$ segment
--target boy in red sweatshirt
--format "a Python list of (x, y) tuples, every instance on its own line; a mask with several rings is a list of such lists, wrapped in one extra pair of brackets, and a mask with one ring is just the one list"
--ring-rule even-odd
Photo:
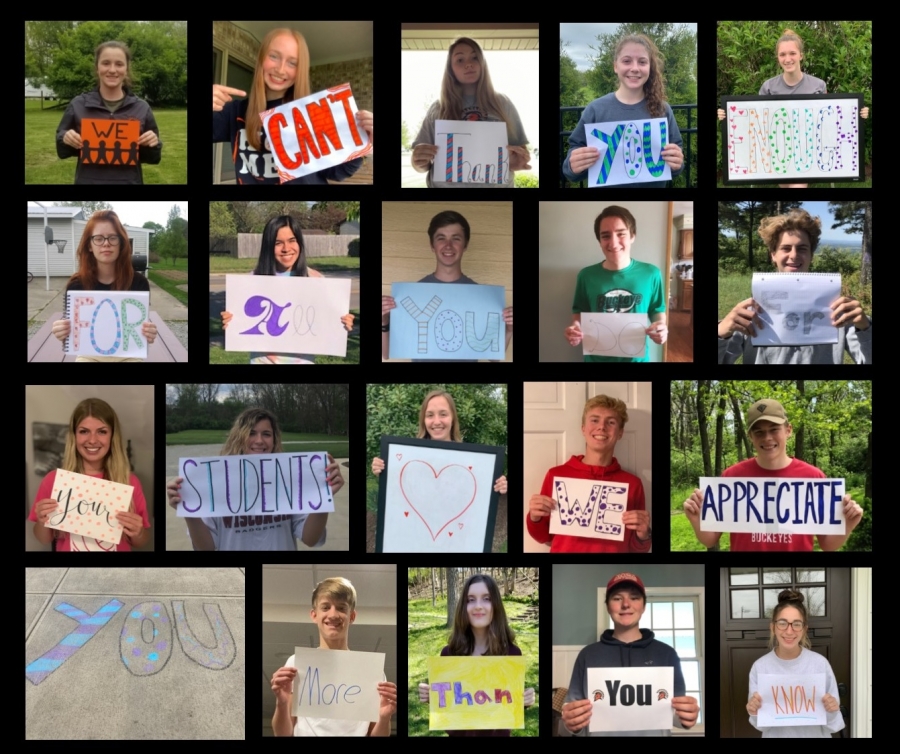
[[(616, 443), (623, 437), (625, 425), (628, 419), (627, 410), (624, 401), (600, 394), (588, 400), (583, 410), (582, 431), (586, 443), (584, 456), (574, 456), (564, 465), (552, 468), (547, 472), (540, 493), (531, 497), (526, 521), (529, 534), (539, 543), (551, 543), (551, 552), (596, 552), (611, 553), (648, 552), (651, 545), (650, 518), (646, 508), (642, 482), (638, 477), (623, 470), (614, 456)], [(549, 533), (551, 511), (558, 505), (553, 497), (553, 477), (563, 477), (592, 480), (606, 483), (627, 482), (629, 486), (626, 510), (622, 515), (622, 522), (627, 530), (623, 541), (555, 534)]]

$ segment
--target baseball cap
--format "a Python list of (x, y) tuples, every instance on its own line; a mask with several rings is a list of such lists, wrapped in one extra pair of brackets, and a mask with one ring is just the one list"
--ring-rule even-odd
[(631, 584), (637, 587), (646, 600), (646, 592), (643, 583), (639, 577), (632, 573), (628, 572), (623, 572), (615, 575), (608, 583), (606, 589), (607, 595), (614, 588), (623, 584)]
[(758, 420), (767, 420), (777, 424), (783, 424), (788, 422), (785, 410), (781, 403), (777, 401), (769, 399), (764, 399), (756, 402), (748, 409), (746, 417), (748, 431)]

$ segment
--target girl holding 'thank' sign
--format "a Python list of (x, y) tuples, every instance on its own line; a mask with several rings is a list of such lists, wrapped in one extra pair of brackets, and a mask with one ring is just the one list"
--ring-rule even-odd
[[(308, 267), (300, 222), (290, 216), (284, 215), (270, 219), (264, 229), (258, 263), (252, 275), (272, 275), (288, 277), (324, 277), (320, 272)], [(301, 354), (263, 353), (251, 353), (250, 364), (314, 364), (314, 356)], [(348, 332), (352, 329), (355, 316), (349, 313), (341, 317), (341, 321)], [(223, 329), (227, 328), (234, 314), (223, 310), (222, 315)]]
[[(296, 539), (300, 539), (309, 547), (320, 547), (325, 541), (328, 513), (185, 518), (194, 550), (213, 550), (230, 551), (251, 550), (296, 551)], [(238, 415), (219, 454), (223, 456), (283, 453), (281, 432), (275, 415), (265, 408), (248, 408)], [(339, 466), (329, 454), (326, 469), (327, 481), (334, 496), (344, 485)], [(178, 477), (169, 481), (166, 489), (170, 506), (176, 509), (181, 500), (180, 488), (185, 479)]]
[[(276, 165), (263, 133), (261, 112), (312, 94), (309, 78), (309, 52), (305, 39), (297, 30), (277, 27), (269, 32), (260, 44), (249, 97), (243, 90), (213, 84), (213, 142), (231, 142), (235, 162), (236, 177), (238, 185), (280, 185), (280, 180)], [(326, 185), (328, 180), (342, 181), (356, 173), (362, 165), (362, 157), (285, 182), (290, 185), (305, 184)], [(355, 114), (358, 126), (367, 132), (372, 143), (374, 121), (372, 112), (360, 110)], [(235, 101), (232, 95), (248, 98)]]

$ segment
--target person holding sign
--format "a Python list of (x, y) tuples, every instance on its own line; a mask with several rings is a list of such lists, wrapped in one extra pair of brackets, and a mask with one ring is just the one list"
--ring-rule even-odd
[[(253, 275), (274, 275), (284, 277), (324, 277), (321, 273), (308, 266), (303, 239), (301, 226), (295, 218), (287, 215), (274, 217), (268, 221), (264, 229), (258, 262)], [(315, 356), (307, 354), (259, 353), (250, 353), (250, 364), (314, 364)], [(349, 313), (340, 318), (345, 329), (351, 332), (355, 316)], [(233, 316), (231, 312), (221, 311), (223, 329), (227, 328)]]
[[(819, 469), (796, 458), (787, 456), (787, 441), (793, 432), (782, 403), (771, 399), (763, 399), (752, 404), (746, 415), (747, 430), (757, 457), (742, 461), (724, 470), (721, 477), (784, 479), (793, 478), (825, 479), (826, 475)], [(822, 551), (835, 551), (841, 547), (862, 519), (863, 510), (848, 494), (842, 498), (845, 534), (794, 534), (789, 532), (775, 534), (730, 532), (730, 551), (813, 551), (813, 539), (815, 535)], [(684, 512), (693, 527), (698, 540), (707, 548), (716, 547), (722, 532), (701, 531), (701, 514), (703, 502), (703, 492), (696, 488), (684, 504)]]
[[(652, 542), (649, 514), (646, 509), (643, 487), (640, 478), (623, 470), (614, 456), (616, 444), (624, 436), (624, 426), (628, 420), (627, 407), (623, 401), (604, 395), (598, 395), (588, 400), (583, 409), (582, 431), (585, 441), (585, 455), (573, 456), (565, 465), (548, 469), (540, 493), (531, 497), (526, 521), (529, 535), (539, 543), (550, 543), (552, 552), (649, 552)], [(604, 483), (624, 482), (628, 484), (627, 507), (620, 520), (627, 530), (623, 540), (581, 537), (550, 533), (550, 519), (559, 505), (553, 496), (553, 477), (583, 479)]]
[(437, 120), (505, 122), (507, 131), (509, 158), (509, 180), (505, 183), (483, 182), (449, 182), (440, 187), (509, 188), (515, 184), (514, 171), (530, 169), (527, 139), (519, 114), (510, 99), (494, 90), (483, 51), (476, 41), (467, 37), (459, 37), (450, 46), (442, 82), (440, 99), (429, 108), (419, 132), (413, 142), (412, 165), (416, 171), (427, 173), (426, 183), (429, 188), (435, 187), (431, 172), (438, 150), (435, 124)]
[[(378, 721), (369, 722), (346, 719), (329, 719), (291, 716), (291, 712), (294, 680), (298, 672), (293, 654), (284, 666), (274, 672), (271, 682), (271, 688), (276, 697), (276, 709), (272, 722), (274, 736), (389, 736), (391, 732), (390, 720), (397, 710), (397, 688), (395, 683), (386, 681), (376, 684), (381, 701)], [(319, 650), (349, 650), (348, 640), (349, 628), (356, 618), (356, 590), (350, 581), (340, 576), (320, 581), (313, 592), (310, 616), (317, 625), (320, 638)]]
[[(741, 356), (744, 364), (842, 364), (845, 351), (858, 364), (872, 364), (872, 323), (857, 299), (847, 296), (840, 296), (831, 303), (831, 324), (838, 330), (838, 343), (797, 346), (754, 346), (751, 339), (764, 326), (759, 316), (761, 305), (752, 298), (741, 301), (718, 323), (718, 364), (733, 364)], [(821, 233), (821, 219), (810, 215), (805, 209), (793, 209), (788, 214), (763, 218), (758, 233), (768, 248), (771, 261), (778, 273), (808, 273)]]
[[(808, 616), (803, 593), (786, 588), (778, 595), (778, 603), (772, 614), (769, 645), (772, 651), (756, 660), (750, 671), (747, 709), (750, 724), (762, 732), (762, 737), (783, 738), (828, 738), (845, 727), (837, 694), (837, 681), (828, 660), (822, 655), (812, 650), (808, 634)], [(818, 699), (806, 699), (803, 707), (804, 715), (797, 715), (801, 719), (813, 711), (817, 702), (822, 704), (827, 714), (825, 725), (809, 724), (766, 726), (759, 724), (759, 714), (764, 703), (762, 694), (766, 694), (775, 706), (779, 697), (772, 697), (771, 691), (762, 687), (759, 681), (761, 676), (785, 676), (785, 683), (799, 676), (808, 676), (821, 673), (825, 679), (824, 694)]]
[[(86, 224), (77, 251), (79, 270), (71, 276), (66, 286), (66, 292), (75, 290), (96, 291), (136, 291), (149, 293), (150, 289), (148, 281), (143, 275), (135, 273), (132, 263), (132, 247), (127, 232), (115, 212), (111, 210), (101, 210), (94, 213)], [(53, 335), (63, 342), (69, 337), (72, 331), (70, 318), (53, 321), (51, 328)], [(141, 359), (116, 356), (93, 356), (79, 355), (75, 362), (104, 362), (141, 361)], [(146, 319), (141, 326), (141, 332), (150, 345), (154, 342), (158, 333), (157, 325)]]
[[(309, 78), (310, 57), (305, 39), (298, 31), (286, 28), (276, 28), (267, 33), (259, 47), (249, 98), (243, 90), (216, 84), (213, 85), (213, 119), (212, 142), (231, 142), (238, 185), (282, 185), (274, 158), (263, 132), (261, 112), (312, 94)], [(327, 185), (328, 181), (342, 181), (355, 174), (364, 163), (361, 157), (288, 181), (283, 185)], [(358, 127), (366, 131), (372, 142), (374, 121), (372, 112), (360, 110), (355, 114)], [(235, 95), (246, 99), (234, 100)]]
[[(416, 437), (437, 441), (463, 442), (455, 403), (451, 395), (445, 391), (439, 390), (433, 390), (426, 395), (421, 406), (419, 416), (419, 429)], [(371, 471), (377, 477), (384, 471), (385, 463), (383, 459), (377, 456), (372, 460)], [(508, 485), (506, 476), (501, 476), (495, 481), (494, 490), (503, 496), (507, 492)]]
[[(615, 122), (635, 122), (652, 118), (667, 118), (667, 145), (661, 151), (661, 157), (670, 168), (673, 176), (679, 175), (683, 169), (682, 137), (670, 105), (665, 100), (665, 88), (662, 59), (654, 41), (642, 34), (631, 34), (619, 39), (614, 52), (614, 70), (620, 83), (617, 90), (593, 101), (585, 108), (575, 129), (569, 136), (569, 151), (561, 168), (567, 180), (578, 183), (587, 179), (589, 170), (600, 158), (600, 150), (595, 147), (588, 147), (585, 126), (589, 124)], [(660, 188), (665, 186), (665, 181), (640, 181), (618, 184), (616, 188)]]
[[(94, 69), (99, 88), (71, 99), (56, 133), (57, 154), (62, 159), (78, 157), (74, 183), (78, 185), (107, 184), (143, 184), (141, 164), (160, 164), (162, 146), (156, 121), (148, 104), (131, 93), (131, 52), (125, 44), (117, 41), (110, 41), (100, 44), (95, 50)], [(136, 142), (123, 143), (115, 138), (117, 121), (137, 121), (139, 125), (139, 136)], [(93, 133), (85, 139), (82, 121), (90, 119), (94, 122)], [(91, 137), (97, 141), (90, 145)]]
[[(297, 538), (309, 547), (319, 547), (325, 543), (328, 513), (307, 514), (281, 514), (277, 515), (186, 518), (189, 535), (195, 550), (242, 551), (247, 550), (295, 551)], [(239, 415), (218, 455), (245, 455), (283, 453), (281, 431), (275, 414), (263, 408), (248, 408)], [(339, 465), (329, 454), (326, 469), (328, 483), (334, 496), (343, 486), (344, 482)], [(180, 488), (184, 480), (181, 476), (169, 481), (166, 489), (170, 507), (176, 508), (181, 501)]]
[[(660, 345), (666, 342), (668, 334), (663, 284), (660, 270), (652, 265), (631, 258), (631, 249), (636, 233), (636, 220), (630, 211), (623, 207), (612, 205), (605, 208), (594, 221), (594, 232), (605, 258), (603, 262), (582, 269), (578, 274), (573, 302), (571, 323), (563, 333), (572, 347), (580, 346), (584, 337), (581, 322), (581, 312), (647, 314), (652, 323), (645, 331), (653, 342)], [(584, 354), (584, 361), (609, 363), (616, 362), (649, 362), (649, 354), (646, 350), (643, 356), (629, 357)]]
[(584, 647), (577, 656), (562, 713), (561, 735), (620, 736), (671, 736), (670, 730), (641, 730), (606, 732), (587, 732), (594, 709), (587, 682), (588, 668), (634, 667), (653, 666), (674, 668), (674, 687), (671, 700), (673, 727), (693, 728), (699, 714), (699, 706), (696, 698), (686, 695), (686, 688), (678, 654), (674, 648), (655, 639), (653, 630), (639, 628), (640, 619), (646, 609), (646, 591), (642, 580), (634, 573), (624, 572), (614, 576), (607, 584), (605, 605), (615, 627), (604, 631), (599, 642)]
[[(429, 242), (436, 261), (435, 271), (419, 280), (420, 283), (457, 284), (477, 285), (476, 281), (462, 273), (461, 266), (463, 255), (468, 246), (471, 234), (470, 226), (466, 218), (456, 211), (448, 210), (439, 213), (431, 219), (428, 229)], [(382, 359), (388, 359), (390, 351), (390, 311), (398, 306), (393, 296), (382, 296)], [(513, 306), (503, 308), (503, 319), (506, 326), (505, 347), (507, 350), (512, 339)], [(450, 361), (454, 360), (431, 360), (424, 359), (415, 361)]]
[[(495, 656), (522, 656), (521, 649), (515, 645), (515, 634), (509, 625), (499, 589), (494, 579), (486, 574), (475, 574), (466, 580), (456, 606), (453, 625), (448, 644), (441, 651), (441, 656), (463, 656), (468, 657)], [(511, 730), (496, 730), (474, 729), (470, 730), (447, 730), (448, 736), (472, 737), (476, 736), (511, 737)], [(424, 704), (430, 704), (430, 688), (428, 683), (419, 683), (418, 688), (419, 701)], [(536, 691), (532, 688), (525, 688), (523, 699), (526, 708), (534, 704)]]
[[(134, 547), (141, 547), (148, 541), (150, 524), (141, 484), (131, 468), (126, 451), (124, 435), (116, 413), (109, 404), (97, 397), (81, 401), (75, 408), (68, 423), (62, 469), (77, 473), (134, 487), (130, 509), (114, 514), (124, 531), (115, 551), (129, 551)], [(58, 551), (71, 551), (74, 537), (78, 549), (109, 550), (108, 546), (94, 539), (47, 527), (48, 520), (59, 508), (61, 502), (51, 497), (56, 477), (56, 470), (52, 470), (45, 476), (40, 485), (28, 519), (34, 522), (33, 532), (36, 539), (45, 545), (55, 541), (54, 549)]]

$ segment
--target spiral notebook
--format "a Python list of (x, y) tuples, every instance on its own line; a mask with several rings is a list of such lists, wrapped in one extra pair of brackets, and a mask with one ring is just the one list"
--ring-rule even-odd
[(71, 355), (130, 357), (144, 359), (148, 358), (147, 341), (141, 330), (142, 324), (149, 319), (149, 292), (117, 291), (94, 291), (76, 290), (67, 292), (65, 309), (63, 317), (71, 322), (70, 336), (64, 341), (64, 352)]
[(752, 297), (762, 309), (759, 314), (764, 326), (756, 329), (758, 334), (750, 340), (754, 346), (794, 346), (824, 344), (835, 344), (839, 341), (837, 329), (831, 323), (831, 304), (841, 295), (841, 275), (837, 273), (754, 273), (752, 279)]

